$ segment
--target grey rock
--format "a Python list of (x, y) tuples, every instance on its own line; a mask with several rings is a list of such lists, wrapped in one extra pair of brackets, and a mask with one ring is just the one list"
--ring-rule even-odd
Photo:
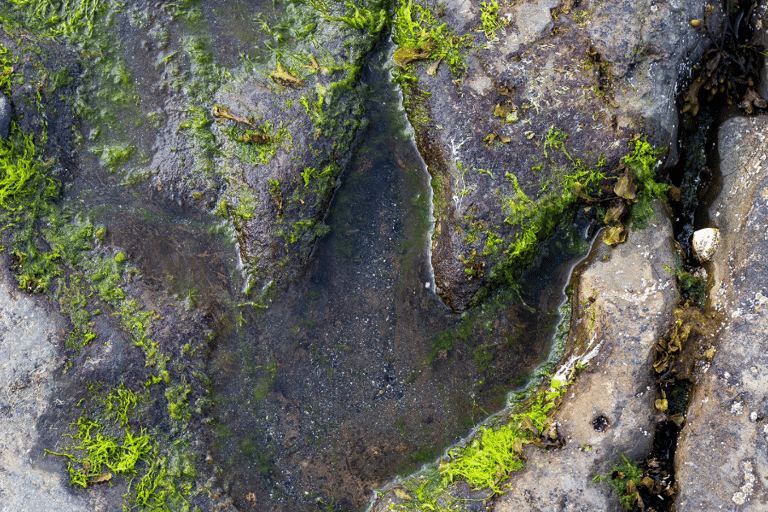
[[(336, 18), (326, 18), (309, 37), (291, 39), (291, 54), (316, 57), (326, 66), (321, 50), (331, 59), (344, 59), (339, 71), (319, 70), (303, 74), (309, 66), (289, 66), (287, 62), (258, 66), (254, 71), (233, 76), (207, 98), (204, 116), (221, 106), (238, 119), (253, 118), (252, 127), (239, 122), (240, 127), (260, 133), (265, 122), (270, 124), (275, 139), (279, 128), (285, 132), (282, 140), (275, 140), (274, 155), (258, 157), (260, 144), (243, 143), (227, 132), (235, 122), (220, 116), (206, 129), (217, 146), (216, 158), (202, 165), (192, 164), (203, 149), (191, 150), (197, 142), (180, 127), (190, 119), (184, 108), (166, 108), (167, 122), (157, 135), (152, 162), (153, 187), (170, 199), (210, 212), (218, 204), (220, 214), (228, 218), (236, 235), (238, 256), (247, 272), (250, 287), (257, 293), (268, 290), (274, 283), (290, 281), (307, 261), (316, 241), (326, 230), (323, 220), (334, 191), (340, 183), (339, 175), (351, 156), (350, 149), (360, 126), (366, 121), (362, 117), (363, 87), (355, 74), (376, 42), (373, 36), (361, 34)], [(285, 65), (284, 74), (306, 75), (296, 84), (270, 78), (277, 65)], [(251, 44), (261, 48), (265, 35), (260, 31)], [(185, 101), (168, 93), (167, 104)], [(302, 11), (312, 10), (312, 17), (320, 14), (307, 7), (290, 7)], [(346, 78), (351, 85), (337, 87)], [(302, 172), (312, 169), (311, 173), (302, 178)]]
[(3, 140), (7, 140), (10, 130), (10, 126), (12, 115), (12, 111), (11, 102), (5, 94), (0, 94), (0, 136)]
[(94, 504), (71, 493), (61, 469), (63, 462), (56, 462), (56, 468), (47, 467), (51, 459), (42, 460), (40, 451), (33, 449), (38, 441), (37, 420), (51, 406), (54, 372), (63, 362), (58, 358), (55, 344), (60, 342), (66, 324), (60, 316), (51, 313), (33, 297), (13, 290), (7, 279), (0, 279), (0, 373), (0, 483), (0, 512), (45, 512), (49, 511), (76, 512), (94, 510)]
[(560, 434), (566, 438), (565, 448), (555, 451), (529, 450), (526, 468), (509, 479), (509, 489), (494, 506), (494, 512), (553, 510), (556, 503), (562, 504), (560, 510), (576, 511), (591, 510), (621, 510), (616, 495), (605, 485), (592, 482), (594, 474), (610, 472), (611, 462), (620, 462), (620, 454), (637, 459), (649, 452), (653, 441), (655, 388), (652, 366), (655, 354), (654, 347), (657, 340), (666, 331), (679, 297), (674, 278), (664, 268), (674, 262), (671, 224), (661, 208), (657, 208), (657, 221), (650, 229), (631, 232), (627, 242), (612, 249), (598, 241), (581, 273), (573, 302), (576, 309), (569, 339), (570, 352), (564, 358), (563, 364), (574, 364), (578, 357), (589, 360), (586, 370), (579, 375), (567, 394), (562, 407), (554, 417)]
[(675, 466), (679, 489), (676, 507), (677, 512), (716, 510), (762, 511), (768, 508), (768, 356), (765, 333), (768, 328), (768, 238), (766, 234), (768, 227), (768, 151), (764, 142), (768, 131), (768, 118), (731, 118), (721, 126), (718, 137), (721, 162), (722, 189), (709, 210), (709, 216), (721, 234), (721, 244), (711, 261), (711, 278), (710, 306), (722, 316), (723, 322), (717, 338), (717, 350), (712, 361), (699, 372), (695, 389), (689, 403), (686, 422), (679, 438)]

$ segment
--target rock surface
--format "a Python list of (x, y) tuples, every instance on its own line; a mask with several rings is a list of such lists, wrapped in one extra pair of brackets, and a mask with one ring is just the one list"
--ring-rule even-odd
[[(677, 135), (676, 83), (685, 63), (695, 61), (709, 43), (707, 36), (690, 26), (689, 19), (705, 17), (703, 3), (692, 1), (666, 3), (615, 0), (577, 4), (552, 0), (501, 6), (498, 16), (510, 24), (497, 30), (497, 40), (488, 40), (480, 30), (481, 10), (478, 5), (460, 1), (446, 1), (442, 10), (427, 2), (458, 35), (470, 35), (481, 49), (467, 54), (465, 77), (456, 77), (444, 63), (433, 77), (430, 63), (421, 61), (414, 64), (418, 82), (404, 89), (411, 121), (416, 131), (416, 140), (434, 179), (437, 226), (432, 248), (436, 282), (446, 303), (455, 310), (466, 309), (479, 289), (489, 282), (501, 253), (489, 251), (485, 230), (509, 240), (521, 230), (509, 213), (508, 200), (519, 197), (506, 173), (514, 174), (521, 188), (535, 202), (552, 191), (557, 196), (562, 174), (573, 168), (575, 159), (590, 167), (604, 154), (608, 172), (616, 168), (620, 157), (627, 153), (627, 140), (644, 132), (656, 147), (674, 147)], [(551, 126), (567, 134), (566, 147), (571, 159), (546, 144)], [(476, 264), (486, 275), (468, 280), (464, 269)], [(718, 10), (707, 17), (712, 33), (718, 34)], [(499, 115), (499, 106), (510, 116)]]
[(768, 118), (731, 118), (721, 126), (718, 137), (721, 162), (722, 189), (709, 210), (712, 225), (721, 231), (721, 246), (711, 261), (711, 287), (709, 307), (724, 314), (725, 320), (718, 337), (717, 351), (710, 365), (699, 373), (696, 388), (690, 400), (686, 422), (679, 439), (675, 464), (679, 490), (676, 506), (678, 512), (706, 510), (765, 510), (768, 506), (768, 393), (768, 353), (765, 335), (768, 324), (767, 268), (768, 264), (768, 153), (765, 141), (768, 134)]
[[(631, 136), (645, 131), (655, 145), (676, 147), (675, 84), (687, 59), (694, 59), (710, 41), (688, 24), (690, 18), (707, 18), (716, 35), (718, 10), (708, 18), (702, 5), (689, 0), (670, 3), (615, 1), (582, 3), (577, 10), (570, 1), (538, 0), (503, 6), (499, 15), (510, 23), (487, 42), (481, 31), (478, 5), (448, 0), (440, 17), (460, 35), (473, 35), (481, 48), (466, 54), (466, 76), (458, 79), (445, 64), (415, 63), (418, 83), (405, 87), (417, 141), (435, 179), (437, 225), (432, 254), (437, 281), (446, 303), (456, 310), (465, 310), (488, 280), (467, 278), (465, 255), (481, 253), (475, 265), (490, 270), (495, 260), (482, 254), (491, 236), (471, 228), (493, 229), (508, 242), (520, 229), (505, 222), (519, 183), (527, 197), (536, 199), (549, 183), (557, 196), (559, 175), (572, 169), (578, 159), (591, 166), (604, 154), (607, 169), (615, 169)], [(335, 19), (338, 32), (321, 25), (320, 44), (297, 46), (294, 53), (332, 52), (331, 61), (270, 62), (274, 73), (285, 67), (297, 76), (283, 74), (282, 83), (266, 73), (225, 81), (197, 106), (213, 142), (220, 173), (206, 183), (198, 174), (194, 137), (181, 134), (193, 116), (181, 95), (165, 103), (156, 96), (165, 124), (155, 137), (147, 190), (199, 211), (210, 212), (217, 205), (236, 233), (242, 264), (259, 273), (257, 287), (294, 274), (307, 260), (353, 140), (362, 109), (361, 65), (375, 42)], [(665, 268), (675, 266), (668, 216), (658, 208), (656, 224), (646, 231), (632, 231), (628, 242), (612, 249), (599, 243), (580, 274), (568, 362), (590, 361), (555, 418), (567, 443), (561, 451), (528, 451), (528, 468), (509, 479), (511, 490), (493, 505), (495, 511), (616, 509), (618, 500), (607, 488), (590, 482), (595, 472), (605, 472), (620, 453), (635, 459), (649, 452), (654, 425), (653, 346), (666, 329), (678, 297), (673, 278)], [(726, 235), (713, 263), (713, 305), (730, 315), (711, 367), (701, 377), (680, 446), (677, 472), (681, 488), (677, 510), (697, 510), (727, 503), (756, 511), (766, 506), (768, 436), (764, 340), (755, 333), (765, 332), (764, 294), (768, 185), (762, 148), (766, 124), (758, 120), (736, 119), (725, 125), (721, 143), (725, 171), (723, 193), (713, 210), (713, 223)], [(0, 418), (0, 510), (92, 510), (96, 505), (70, 493), (59, 464), (50, 470), (38, 457), (38, 419), (55, 406), (52, 381), (67, 322), (29, 297), (14, 294), (8, 274), (0, 282), (0, 362)], [(72, 171), (70, 107), (47, 119), (60, 176)], [(292, 133), (266, 162), (247, 161), (259, 137), (277, 137), (278, 123)], [(145, 94), (162, 92), (190, 75), (164, 70)], [(148, 38), (143, 59), (171, 62), (174, 54)], [(566, 153), (547, 150), (547, 135), (553, 126), (567, 134)], [(15, 90), (12, 100), (19, 112), (37, 86), (31, 82)], [(177, 339), (191, 339), (190, 332), (169, 329), (158, 336), (170, 352)], [(76, 371), (69, 378), (98, 375), (98, 357)], [(71, 55), (63, 64), (79, 84), (79, 68)], [(39, 132), (42, 117), (29, 115), (22, 121)], [(74, 96), (75, 83), (60, 88), (60, 97)], [(501, 104), (516, 114), (509, 119), (495, 114)], [(215, 104), (228, 108), (228, 117), (213, 115)], [(162, 24), (163, 18), (150, 18), (148, 33)], [(141, 289), (150, 303), (160, 292)], [(390, 494), (376, 510), (398, 500)], [(272, 132), (253, 126), (270, 121)], [(3, 131), (3, 111), (0, 103), (0, 136)]]
[(49, 468), (41, 457), (42, 453), (35, 447), (38, 442), (38, 420), (52, 405), (54, 386), (54, 372), (64, 364), (56, 345), (63, 344), (66, 322), (59, 314), (53, 313), (45, 302), (15, 290), (9, 275), (5, 272), (0, 281), (0, 376), (0, 421), (3, 426), (0, 430), (0, 511), (7, 512), (25, 511), (32, 512), (52, 511), (73, 512), (94, 510), (94, 504), (72, 494), (65, 475), (57, 464)]
[(650, 451), (655, 429), (654, 416), (655, 383), (652, 369), (657, 339), (665, 333), (674, 308), (679, 299), (675, 279), (664, 268), (674, 264), (671, 223), (661, 208), (657, 208), (657, 222), (648, 229), (631, 232), (626, 243), (612, 249), (599, 241), (578, 279), (577, 291), (573, 299), (576, 310), (569, 341), (577, 349), (564, 359), (573, 366), (575, 356), (591, 357), (593, 349), (597, 352), (569, 390), (561, 408), (554, 417), (560, 434), (566, 438), (565, 448), (555, 451), (530, 450), (525, 470), (510, 477), (508, 492), (498, 500), (493, 509), (497, 512), (550, 510), (620, 510), (617, 497), (607, 486), (591, 481), (595, 474), (610, 472), (610, 462), (620, 462), (620, 453), (631, 459), (639, 459)]

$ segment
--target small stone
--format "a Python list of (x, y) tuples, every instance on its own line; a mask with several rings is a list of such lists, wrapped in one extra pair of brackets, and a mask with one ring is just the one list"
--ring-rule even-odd
[(709, 261), (716, 251), (719, 244), (720, 234), (719, 230), (714, 228), (705, 228), (694, 232), (692, 241), (693, 251), (697, 259), (701, 262)]
[(8, 136), (9, 136), (12, 113), (11, 103), (6, 95), (0, 93), (0, 136), (3, 140), (7, 140)]

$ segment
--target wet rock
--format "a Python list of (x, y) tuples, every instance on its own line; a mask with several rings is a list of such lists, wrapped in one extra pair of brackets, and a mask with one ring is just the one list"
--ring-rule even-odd
[(578, 361), (588, 361), (586, 370), (577, 377), (554, 418), (560, 435), (567, 441), (563, 449), (551, 451), (532, 449), (527, 452), (526, 469), (509, 478), (509, 489), (494, 505), (494, 512), (552, 510), (555, 503), (561, 504), (561, 510), (620, 510), (618, 499), (607, 486), (591, 481), (596, 473), (610, 473), (611, 463), (620, 461), (620, 453), (633, 460), (650, 452), (654, 433), (654, 383), (652, 367), (655, 343), (667, 328), (679, 297), (674, 278), (663, 268), (674, 263), (671, 223), (662, 208), (657, 208), (657, 220), (650, 229), (630, 232), (627, 243), (611, 248), (597, 241), (585, 265), (579, 271), (577, 290), (573, 298), (574, 316), (564, 366), (572, 366)]
[[(434, 178), (436, 226), (432, 252), (436, 283), (446, 304), (458, 311), (468, 308), (482, 287), (493, 285), (505, 256), (494, 248), (494, 236), (506, 240), (504, 247), (520, 233), (523, 222), (513, 215), (511, 203), (520, 198), (516, 185), (534, 202), (552, 193), (553, 202), (562, 195), (561, 174), (571, 172), (577, 160), (590, 167), (603, 155), (606, 159), (605, 173), (617, 168), (618, 160), (628, 152), (627, 140), (644, 132), (655, 146), (674, 148), (677, 133), (676, 86), (679, 72), (699, 57), (709, 43), (707, 36), (690, 25), (689, 19), (706, 17), (702, 3), (688, 0), (675, 5), (648, 1), (636, 2), (613, 0), (578, 4), (566, 2), (533, 2), (501, 7), (497, 17), (509, 24), (496, 30), (496, 40), (476, 30), (481, 23), (481, 9), (456, 0), (430, 6), (459, 36), (470, 35), (477, 50), (466, 52), (466, 71), (453, 73), (443, 62), (433, 77), (434, 63), (419, 61), (412, 65), (418, 81), (405, 85), (405, 103), (416, 132), (416, 140)], [(551, 127), (564, 131), (567, 156), (547, 143)], [(717, 6), (710, 14), (712, 33), (718, 33)], [(671, 154), (668, 161), (673, 164), (677, 155)]]
[(2, 94), (0, 96), (0, 136), (3, 140), (7, 140), (10, 130), (10, 126), (12, 114), (12, 110), (10, 101), (6, 95)]
[(712, 228), (704, 228), (693, 233), (692, 242), (692, 248), (697, 259), (702, 263), (710, 260), (716, 251), (719, 244), (720, 234), (719, 230)]
[(58, 355), (56, 345), (62, 344), (66, 325), (60, 315), (53, 313), (39, 300), (14, 289), (8, 274), (4, 273), (0, 280), (0, 371), (0, 493), (0, 510), (39, 512), (55, 510), (69, 512), (94, 510), (94, 504), (70, 493), (68, 483), (62, 471), (63, 462), (52, 458), (42, 459), (43, 452), (36, 447), (39, 437), (37, 426), (39, 417), (56, 405), (51, 402), (54, 391), (54, 375), (63, 362)]
[(686, 423), (679, 438), (675, 466), (679, 490), (676, 506), (678, 512), (723, 509), (764, 511), (767, 505), (768, 463), (768, 356), (765, 333), (768, 328), (768, 300), (766, 296), (768, 253), (766, 201), (768, 197), (768, 152), (765, 145), (768, 123), (765, 117), (733, 118), (722, 124), (718, 137), (721, 162), (722, 189), (710, 208), (709, 217), (721, 233), (721, 246), (711, 261), (711, 307), (725, 317), (711, 362), (698, 372), (696, 388), (689, 402)]
[[(73, 141), (73, 100), (77, 86), (76, 77), (81, 73), (75, 52), (65, 46), (49, 40), (38, 40), (32, 45), (25, 44), (20, 40), (0, 30), (0, 43), (19, 61), (14, 67), (15, 76), (23, 76), (27, 78), (23, 83), (14, 84), (8, 98), (0, 99), (0, 103), (7, 99), (8, 127), (12, 116), (22, 132), (29, 134), (34, 132), (36, 141), (46, 139), (45, 153), (49, 157), (54, 157), (52, 175), (61, 178), (69, 177), (76, 167), (76, 160)], [(65, 83), (38, 89), (38, 84), (46, 82), (51, 75), (65, 73), (73, 79)], [(4, 107), (0, 106), (0, 121), (4, 120), (5, 112)], [(8, 132), (2, 132), (2, 122), (0, 122), (0, 134), (5, 136)]]

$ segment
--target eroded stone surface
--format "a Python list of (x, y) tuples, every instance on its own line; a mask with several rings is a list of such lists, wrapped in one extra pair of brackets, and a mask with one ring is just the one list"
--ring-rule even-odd
[(38, 440), (37, 420), (51, 406), (54, 372), (63, 364), (55, 345), (63, 342), (66, 323), (58, 314), (53, 313), (38, 300), (26, 294), (15, 291), (6, 273), (0, 280), (0, 370), (0, 421), (4, 427), (0, 431), (0, 512), (26, 511), (31, 512), (46, 512), (51, 511), (74, 512), (94, 510), (95, 504), (72, 494), (67, 481), (58, 464), (53, 468), (47, 468), (39, 450), (33, 450)]
[(499, 512), (549, 510), (619, 510), (618, 499), (607, 486), (592, 482), (594, 474), (609, 471), (611, 462), (620, 461), (620, 453), (631, 459), (639, 458), (650, 451), (654, 433), (654, 410), (655, 388), (652, 367), (656, 340), (664, 334), (679, 297), (674, 278), (663, 267), (674, 262), (671, 224), (659, 207), (656, 221), (651, 229), (631, 232), (627, 242), (614, 248), (598, 243), (580, 277), (574, 300), (577, 309), (569, 340), (573, 350), (571, 355), (588, 354), (595, 348), (598, 352), (568, 392), (561, 408), (554, 418), (567, 442), (563, 450), (549, 451), (529, 450), (526, 469), (510, 478), (508, 492), (498, 500), (493, 510)]
[(675, 463), (679, 492), (676, 507), (679, 512), (706, 510), (765, 510), (768, 505), (768, 421), (768, 356), (765, 333), (768, 328), (768, 236), (768, 154), (765, 143), (768, 127), (767, 118), (734, 118), (724, 123), (719, 132), (719, 148), (721, 161), (722, 189), (709, 211), (712, 222), (721, 231), (721, 245), (712, 260), (710, 306), (723, 314), (725, 320), (718, 337), (717, 351), (711, 363), (697, 376), (698, 382), (689, 404), (686, 422), (679, 439)]

